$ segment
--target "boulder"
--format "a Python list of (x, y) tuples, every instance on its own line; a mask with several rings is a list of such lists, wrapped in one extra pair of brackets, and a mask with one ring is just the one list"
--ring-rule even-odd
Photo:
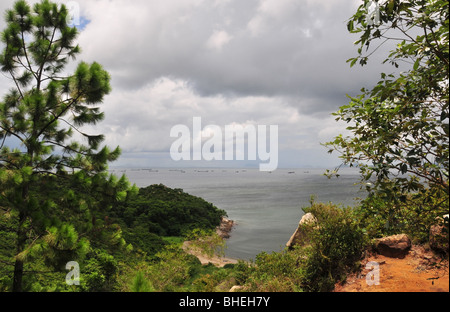
[(307, 234), (309, 230), (312, 227), (306, 226), (308, 225), (312, 225), (317, 223), (317, 220), (312, 213), (306, 213), (301, 219), (296, 230), (286, 244), (286, 247), (290, 248), (290, 249), (297, 245), (304, 245), (306, 242)]
[(244, 286), (238, 286), (236, 285), (232, 287), (231, 288), (229, 291), (230, 292), (238, 292), (243, 290), (244, 288)]
[(234, 225), (234, 221), (226, 218), (224, 217), (223, 216), (220, 225), (217, 227), (216, 232), (219, 236), (225, 239), (230, 237), (230, 233)]
[(394, 235), (377, 239), (375, 246), (378, 253), (385, 256), (393, 258), (398, 258), (402, 259), (407, 255), (411, 247), (411, 242), (409, 238), (406, 234), (397, 234), (399, 235)]

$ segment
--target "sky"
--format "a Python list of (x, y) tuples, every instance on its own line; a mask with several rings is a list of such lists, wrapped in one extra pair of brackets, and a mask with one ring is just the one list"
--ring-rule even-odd
[[(180, 124), (193, 129), (193, 117), (201, 117), (202, 127), (213, 125), (223, 128), (227, 125), (278, 126), (278, 168), (314, 167), (331, 169), (342, 163), (336, 154), (329, 155), (322, 144), (345, 132), (346, 123), (337, 123), (331, 114), (350, 101), (346, 95), (359, 95), (361, 87), (371, 87), (380, 79), (381, 63), (375, 55), (368, 66), (350, 68), (346, 60), (357, 55), (356, 36), (347, 32), (346, 21), (356, 12), (361, 0), (107, 0), (81, 0), (76, 1), (58, 1), (79, 12), (80, 32), (78, 39), (82, 52), (68, 69), (72, 70), (79, 61), (98, 62), (110, 73), (112, 90), (101, 105), (106, 118), (94, 127), (87, 129), (93, 134), (105, 134), (105, 143), (112, 148), (120, 146), (123, 155), (109, 167), (239, 167), (254, 166), (255, 162), (245, 160), (241, 161), (172, 160), (169, 151), (176, 138), (170, 136), (171, 128)], [(0, 74), (0, 95), (11, 87), (11, 81)], [(1, 1), (0, 8), (2, 12), (13, 5), (14, 1)], [(5, 24), (2, 19), (0, 26), (2, 30)]]

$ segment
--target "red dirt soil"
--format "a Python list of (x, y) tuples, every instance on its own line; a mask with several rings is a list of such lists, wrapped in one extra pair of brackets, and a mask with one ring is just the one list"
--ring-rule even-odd
[[(448, 257), (444, 259), (435, 255), (430, 251), (421, 246), (413, 246), (407, 256), (403, 259), (391, 258), (376, 254), (367, 256), (362, 262), (362, 271), (348, 277), (345, 283), (336, 285), (335, 292), (449, 292), (449, 264)], [(374, 275), (373, 267), (365, 269), (366, 263), (372, 261), (379, 263), (379, 285), (368, 285), (366, 278), (367, 274)]]

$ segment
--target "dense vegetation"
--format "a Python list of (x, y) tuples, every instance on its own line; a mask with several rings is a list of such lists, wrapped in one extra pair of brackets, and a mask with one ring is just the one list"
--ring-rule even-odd
[(112, 209), (110, 217), (121, 226), (125, 240), (133, 245), (134, 248), (139, 248), (146, 252), (151, 254), (159, 250), (164, 243), (161, 237), (173, 236), (180, 237), (185, 237), (198, 228), (206, 231), (215, 229), (220, 223), (222, 217), (226, 215), (225, 211), (219, 209), (202, 199), (188, 194), (179, 189), (172, 189), (160, 184), (161, 185), (154, 185), (139, 189), (139, 194), (122, 203), (119, 203)]
[[(154, 185), (140, 189), (138, 194), (131, 196), (123, 202), (117, 203), (102, 214), (97, 214), (90, 222), (95, 229), (90, 235), (90, 243), (85, 252), (86, 257), (79, 257), (73, 252), (68, 251), (65, 257), (52, 257), (37, 250), (33, 255), (33, 260), (27, 263), (24, 278), (23, 291), (107, 291), (130, 290), (132, 279), (141, 266), (150, 267), (161, 275), (163, 264), (169, 270), (179, 270), (179, 265), (185, 261), (186, 274), (200, 270), (201, 265), (195, 257), (186, 254), (179, 248), (182, 241), (200, 229), (202, 233), (211, 233), (220, 223), (221, 218), (226, 213), (200, 198), (188, 194), (179, 189), (171, 189), (162, 185)], [(8, 231), (14, 225), (15, 219), (3, 213), (0, 219), (0, 234), (1, 238), (0, 253), (0, 291), (11, 291), (13, 272), (13, 261), (15, 254), (15, 237)], [(69, 261), (78, 261), (80, 266), (80, 286), (68, 286), (65, 282), (67, 271), (64, 266)], [(160, 283), (168, 283), (173, 288), (172, 280), (180, 282), (186, 275), (182, 273), (179, 278), (175, 272), (168, 281), (162, 277)], [(59, 266), (52, 265), (56, 259), (61, 262)]]
[(180, 236), (199, 227), (206, 229), (212, 229), (220, 223), (221, 218), (226, 212), (217, 209), (211, 204), (201, 199), (185, 193), (180, 189), (171, 189), (162, 185), (153, 185), (139, 190), (139, 196), (118, 204), (111, 214), (130, 228), (144, 227), (150, 232), (162, 236)]
[(157, 265), (142, 264), (141, 269), (133, 279), (131, 291), (227, 291), (233, 286), (241, 286), (240, 291), (261, 292), (320, 292), (333, 290), (336, 283), (344, 281), (349, 273), (356, 272), (361, 269), (361, 262), (366, 251), (370, 251), (373, 239), (387, 235), (406, 232), (415, 243), (427, 243), (429, 235), (429, 228), (435, 221), (426, 217), (429, 213), (430, 207), (412, 206), (410, 216), (399, 216), (396, 225), (409, 224), (395, 229), (385, 226), (389, 211), (382, 211), (372, 214), (368, 207), (375, 209), (369, 202), (364, 202), (355, 207), (343, 207), (330, 203), (321, 203), (312, 201), (310, 207), (304, 207), (302, 211), (311, 213), (317, 218), (317, 223), (304, 225), (302, 230), (307, 234), (303, 245), (270, 253), (262, 252), (251, 262), (240, 261), (236, 264), (228, 264), (221, 268), (210, 265), (202, 267), (196, 259), (185, 253), (176, 245), (170, 245), (157, 254)]

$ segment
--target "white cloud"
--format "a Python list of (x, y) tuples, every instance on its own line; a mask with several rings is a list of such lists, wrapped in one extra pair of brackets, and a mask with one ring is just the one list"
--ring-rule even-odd
[(285, 20), (287, 16), (293, 14), (297, 9), (300, 4), (298, 1), (292, 0), (261, 0), (257, 10), (257, 14), (248, 22), (248, 27), (253, 36), (258, 36), (265, 32), (265, 31), (269, 30), (274, 21), (279, 22)]
[(206, 44), (206, 46), (210, 49), (220, 51), (224, 45), (226, 45), (232, 38), (232, 36), (227, 33), (228, 32), (221, 30), (223, 31), (214, 31), (214, 32), (208, 40)]

